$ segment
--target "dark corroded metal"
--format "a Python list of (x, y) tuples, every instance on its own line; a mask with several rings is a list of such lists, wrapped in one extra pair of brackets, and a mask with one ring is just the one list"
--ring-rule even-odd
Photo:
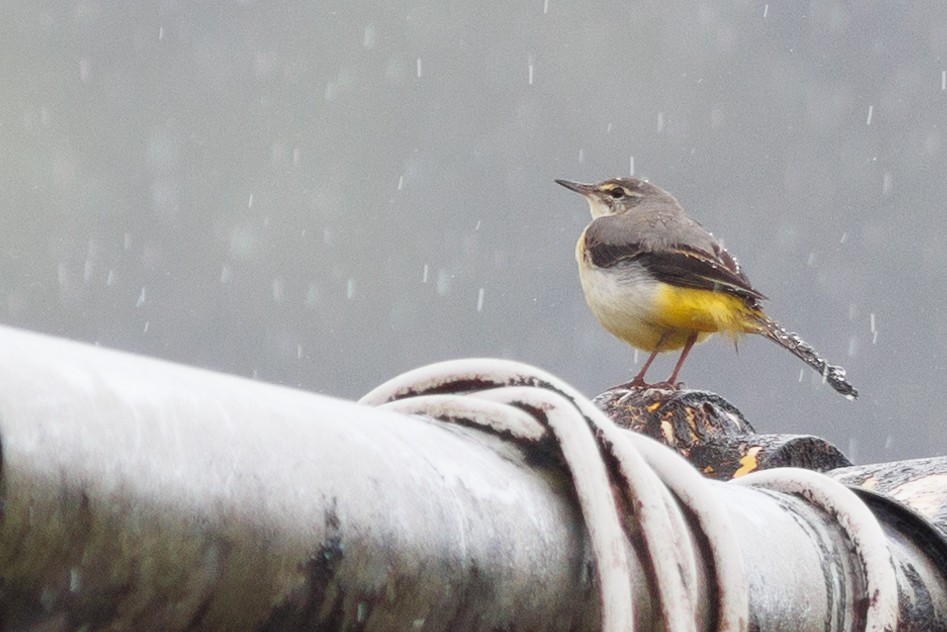
[(932, 457), (927, 458), (889, 463), (854, 466), (836, 470), (830, 473), (831, 477), (846, 484), (884, 495), (904, 505), (923, 518), (947, 538), (947, 457)]
[(723, 481), (755, 471), (779, 467), (799, 467), (822, 472), (852, 464), (834, 445), (818, 437), (806, 435), (755, 434), (753, 428), (738, 409), (716, 394), (704, 391), (658, 389), (620, 389), (607, 390), (592, 401), (620, 426), (652, 437), (677, 451), (708, 477)]
[[(930, 587), (939, 587), (941, 592), (947, 587), (947, 537), (942, 530), (944, 525), (931, 522), (907, 505), (881, 493), (862, 488), (852, 488), (869, 507), (884, 529), (892, 555), (892, 559), (897, 566), (900, 578), (899, 585), (901, 611), (898, 618), (903, 622), (914, 622), (913, 626), (903, 625), (898, 630), (947, 630), (947, 616), (938, 601)], [(941, 486), (938, 490), (929, 489), (930, 495), (939, 497), (938, 503), (943, 505), (946, 491)], [(835, 477), (834, 471), (830, 476)]]
[[(786, 467), (798, 467), (827, 473), (830, 477), (853, 487), (872, 511), (885, 533), (891, 561), (897, 571), (899, 598), (898, 631), (947, 630), (945, 611), (945, 590), (947, 586), (947, 457), (854, 467), (835, 446), (815, 436), (758, 435), (737, 409), (715, 394), (701, 391), (676, 391), (664, 389), (615, 389), (602, 394), (593, 401), (618, 424), (657, 439), (689, 460), (708, 477), (727, 479), (757, 471)], [(733, 527), (739, 530), (758, 521), (761, 516), (757, 505), (747, 522), (736, 521)], [(756, 533), (753, 528), (740, 536), (748, 540)], [(787, 503), (785, 511), (800, 511)], [(786, 629), (792, 629), (792, 619), (786, 621)]]

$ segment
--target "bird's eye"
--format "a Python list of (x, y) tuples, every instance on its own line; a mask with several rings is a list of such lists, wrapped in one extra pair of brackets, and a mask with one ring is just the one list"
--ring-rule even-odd
[(621, 187), (617, 187), (610, 189), (608, 193), (612, 197), (616, 199), (621, 199), (619, 198), (625, 197), (625, 190)]

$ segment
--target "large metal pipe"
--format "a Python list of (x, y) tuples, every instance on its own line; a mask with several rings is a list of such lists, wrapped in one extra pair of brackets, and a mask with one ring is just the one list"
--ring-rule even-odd
[(2, 520), (0, 524), (0, 608), (3, 629), (218, 630), (370, 629), (403, 630), (505, 629), (510, 625), (550, 630), (595, 629), (599, 610), (584, 556), (582, 524), (576, 513), (568, 480), (556, 471), (528, 466), (518, 448), (477, 431), (453, 428), (344, 401), (0, 327), (0, 448), (2, 452)]

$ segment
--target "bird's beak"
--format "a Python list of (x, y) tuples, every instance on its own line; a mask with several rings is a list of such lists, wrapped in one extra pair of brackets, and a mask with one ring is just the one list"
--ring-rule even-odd
[(584, 196), (589, 196), (594, 191), (595, 185), (576, 182), (560, 179), (555, 179), (556, 183), (566, 188), (576, 192)]

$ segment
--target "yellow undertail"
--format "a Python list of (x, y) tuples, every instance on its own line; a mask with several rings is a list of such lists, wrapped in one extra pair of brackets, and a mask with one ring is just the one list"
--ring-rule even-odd
[(748, 306), (743, 299), (726, 292), (682, 287), (661, 283), (656, 291), (653, 315), (657, 328), (670, 332), (660, 350), (673, 350), (683, 346), (690, 335), (697, 332), (699, 342), (714, 333), (723, 333), (734, 340), (744, 333), (758, 333), (761, 329), (760, 319), (765, 317), (761, 311)]

